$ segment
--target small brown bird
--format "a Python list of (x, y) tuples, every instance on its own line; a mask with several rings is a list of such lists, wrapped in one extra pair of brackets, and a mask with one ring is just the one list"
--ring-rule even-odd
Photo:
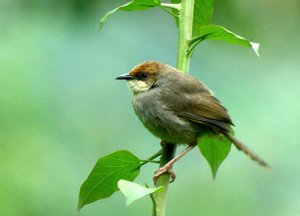
[(147, 129), (162, 140), (162, 142), (177, 144), (188, 144), (188, 147), (176, 157), (155, 173), (154, 180), (164, 173), (169, 172), (174, 181), (175, 175), (171, 170), (172, 165), (180, 158), (197, 145), (198, 137), (205, 133), (217, 134), (221, 133), (237, 147), (237, 149), (242, 151), (259, 164), (264, 167), (268, 167), (268, 164), (230, 134), (230, 127), (234, 125), (227, 111), (221, 104), (219, 100), (214, 97), (212, 93), (205, 84), (189, 75), (183, 74), (175, 68), (162, 63), (149, 61), (138, 65), (128, 74), (121, 75), (115, 79), (126, 80), (133, 93), (132, 103), (136, 114)]

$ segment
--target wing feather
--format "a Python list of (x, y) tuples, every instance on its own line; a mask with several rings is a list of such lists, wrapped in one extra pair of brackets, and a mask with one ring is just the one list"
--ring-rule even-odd
[[(212, 92), (207, 88), (205, 84), (194, 78), (188, 75), (185, 75), (180, 73), (180, 75), (174, 73), (174, 76), (170, 75), (169, 78), (171, 82), (167, 82), (172, 84), (172, 88), (164, 88), (164, 92), (162, 92), (162, 101), (180, 116), (184, 117), (194, 124), (207, 125), (217, 128), (225, 132), (228, 132), (230, 127), (229, 125), (234, 125), (226, 109), (221, 104), (219, 100), (213, 96)], [(186, 85), (182, 85), (183, 82)]]

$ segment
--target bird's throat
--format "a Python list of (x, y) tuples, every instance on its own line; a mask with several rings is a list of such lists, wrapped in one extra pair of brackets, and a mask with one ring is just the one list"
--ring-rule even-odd
[(131, 90), (132, 90), (133, 94), (138, 94), (143, 93), (147, 91), (152, 87), (144, 81), (140, 80), (130, 80), (129, 82), (128, 80), (128, 85)]

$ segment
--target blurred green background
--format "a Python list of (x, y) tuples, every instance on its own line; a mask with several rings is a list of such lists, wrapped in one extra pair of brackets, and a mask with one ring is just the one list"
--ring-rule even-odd
[[(1, 0), (0, 5), (0, 199), (0, 215), (8, 216), (39, 215), (51, 216), (64, 215), (75, 215), (80, 184), (84, 181), (99, 157), (120, 149), (128, 149), (141, 158), (146, 158), (159, 149), (159, 141), (144, 128), (136, 117), (131, 106), (130, 95), (125, 83), (113, 80), (117, 75), (128, 72), (135, 65), (146, 60), (158, 60), (172, 65), (176, 65), (177, 33), (173, 18), (160, 9), (153, 9), (142, 12), (119, 12), (111, 16), (101, 32), (97, 31), (99, 19), (108, 11), (127, 1), (91, 0)], [(300, 215), (300, 74), (300, 4), (298, 0), (278, 1), (261, 1), (217, 0), (213, 23), (222, 25), (241, 35), (261, 43), (261, 58), (257, 58), (251, 49), (218, 41), (206, 41), (197, 48), (191, 60), (191, 74), (204, 81), (229, 110), (236, 125), (236, 135), (272, 165), (272, 169), (265, 171), (234, 148), (219, 170), (217, 177), (213, 182), (208, 164), (196, 149), (175, 165), (174, 170), (177, 174), (177, 179), (170, 187), (167, 212), (171, 216), (192, 215), (221, 216), (228, 215), (251, 216), (255, 215), (294, 216)], [(149, 198), (141, 199), (126, 209), (124, 198), (119, 192), (112, 197), (84, 207), (80, 215), (150, 215), (151, 205)], [(143, 169), (136, 182), (152, 184), (152, 175), (158, 166), (148, 165)]]

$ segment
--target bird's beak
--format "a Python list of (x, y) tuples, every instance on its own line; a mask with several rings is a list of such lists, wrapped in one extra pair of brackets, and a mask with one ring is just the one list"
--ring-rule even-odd
[(115, 79), (118, 80), (131, 80), (135, 78), (131, 75), (129, 74), (128, 74), (124, 74), (119, 76)]

